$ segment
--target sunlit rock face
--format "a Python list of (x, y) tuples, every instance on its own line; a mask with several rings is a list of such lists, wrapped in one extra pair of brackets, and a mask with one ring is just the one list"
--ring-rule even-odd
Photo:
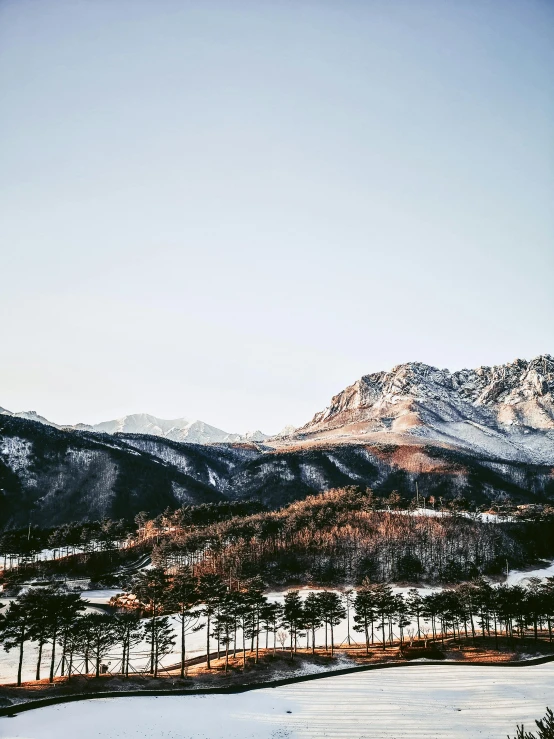
[(389, 372), (381, 372), (364, 376), (333, 398), (329, 406), (293, 434), (296, 440), (367, 439), (414, 444), (418, 439), (507, 460), (543, 464), (554, 464), (554, 359), (548, 354), (529, 361), (519, 360), (504, 365), (451, 372), (420, 363), (410, 363), (397, 366)]

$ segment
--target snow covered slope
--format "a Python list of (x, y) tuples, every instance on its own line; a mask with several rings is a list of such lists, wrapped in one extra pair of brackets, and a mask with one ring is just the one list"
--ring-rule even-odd
[(554, 464), (554, 359), (548, 354), (529, 361), (519, 359), (505, 365), (452, 372), (416, 362), (399, 365), (390, 371), (366, 375), (334, 397), (328, 407), (295, 433), (293, 438), (299, 441), (313, 440), (336, 441), (360, 440), (403, 444), (430, 443), (466, 451), (498, 459), (539, 464)]

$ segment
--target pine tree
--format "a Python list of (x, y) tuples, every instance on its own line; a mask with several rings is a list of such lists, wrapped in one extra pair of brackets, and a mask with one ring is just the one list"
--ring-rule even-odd
[(331, 656), (334, 656), (334, 627), (340, 624), (346, 616), (346, 610), (339, 595), (332, 591), (326, 591), (319, 594), (319, 598), (322, 616), (324, 621), (329, 625), (331, 636)]
[(283, 617), (283, 626), (289, 630), (290, 638), (290, 650), (291, 658), (294, 658), (294, 649), (296, 642), (298, 629), (301, 627), (303, 615), (303, 607), (298, 591), (289, 591), (285, 596), (284, 600)]
[(203, 605), (202, 613), (206, 617), (207, 621), (206, 647), (207, 651), (207, 668), (211, 669), (210, 648), (211, 622), (219, 608), (225, 595), (227, 590), (226, 586), (218, 575), (209, 573), (200, 578), (198, 589), (199, 593), (199, 597)]
[(47, 609), (48, 619), (47, 634), (52, 646), (50, 664), (49, 682), (53, 683), (56, 669), (56, 646), (60, 638), (63, 638), (69, 625), (75, 621), (81, 611), (85, 610), (86, 604), (77, 593), (66, 593), (55, 591), (47, 600), (44, 607)]
[(141, 603), (146, 606), (150, 620), (148, 632), (150, 635), (150, 673), (157, 673), (157, 662), (156, 658), (157, 640), (157, 631), (158, 617), (164, 612), (164, 608), (166, 604), (169, 585), (169, 579), (163, 568), (152, 568), (152, 569), (141, 572), (134, 579), (131, 592), (135, 594)]
[(118, 637), (115, 620), (110, 614), (90, 614), (91, 618), (87, 620), (87, 624), (91, 637), (91, 653), (95, 663), (95, 675), (97, 679), (100, 675), (100, 665), (101, 661), (110, 651), (117, 642)]
[[(516, 736), (512, 739), (554, 739), (554, 714), (550, 708), (547, 708), (545, 718), (535, 721), (539, 732), (535, 734), (525, 731), (524, 725), (517, 726)], [(507, 739), (511, 739), (509, 735)]]
[(144, 634), (144, 629), (139, 614), (133, 611), (122, 612), (115, 615), (115, 628), (117, 637), (117, 641), (121, 644), (122, 649), (121, 670), (121, 674), (127, 678), (129, 677), (130, 657), (131, 649), (142, 641)]
[(189, 568), (182, 568), (173, 579), (168, 596), (169, 602), (176, 610), (181, 629), (181, 678), (185, 678), (186, 666), (186, 634), (198, 631), (204, 627), (199, 621), (200, 613), (198, 606), (200, 602), (200, 598), (197, 579), (193, 576)]
[(321, 627), (323, 622), (322, 617), (321, 602), (317, 594), (313, 593), (309, 593), (304, 602), (303, 607), (303, 616), (304, 626), (312, 636), (312, 653), (315, 654), (316, 645), (315, 634), (316, 630)]
[(26, 607), (25, 596), (22, 596), (16, 600), (12, 602), (6, 615), (2, 621), (0, 635), (5, 651), (8, 652), (13, 648), (18, 648), (19, 652), (17, 679), (17, 685), (21, 687), (22, 679), (22, 670), (24, 650), (25, 643), (31, 639), (30, 626), (31, 621), (30, 610)]

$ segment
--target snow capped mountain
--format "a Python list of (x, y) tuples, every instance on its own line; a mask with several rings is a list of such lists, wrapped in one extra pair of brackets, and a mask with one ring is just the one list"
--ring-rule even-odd
[(15, 413), (8, 410), (0, 407), (0, 415), (6, 415), (27, 420), (39, 422), (44, 424), (53, 426), (59, 428), (57, 425), (49, 421), (45, 418), (36, 413), (36, 411), (24, 411)]
[(87, 430), (111, 434), (119, 433), (130, 434), (145, 434), (163, 437), (174, 441), (201, 444), (238, 442), (245, 441), (263, 441), (268, 437), (259, 430), (248, 432), (243, 435), (230, 433), (199, 420), (190, 420), (183, 418), (168, 420), (155, 417), (148, 414), (132, 414), (119, 419), (100, 423), (88, 428)]
[(0, 472), (4, 489), (3, 520), (23, 526), (30, 513), (52, 523), (86, 517), (133, 515), (141, 510), (163, 511), (166, 507), (225, 499), (259, 499), (275, 508), (319, 491), (346, 485), (368, 486), (388, 494), (392, 489), (411, 497), (417, 488), (422, 495), (461, 496), (481, 502), (509, 497), (522, 502), (554, 501), (554, 357), (545, 354), (530, 361), (518, 360), (504, 365), (452, 372), (416, 362), (399, 365), (390, 371), (365, 375), (333, 398), (329, 406), (299, 430), (289, 426), (271, 438), (257, 431), (233, 435), (203, 422), (181, 418), (168, 420), (145, 414), (135, 414), (91, 426), (59, 427), (33, 412), (15, 414), (0, 408)]
[(390, 371), (366, 375), (334, 397), (328, 407), (295, 433), (297, 439), (316, 438), (328, 440), (360, 439), (400, 443), (433, 442), (503, 459), (548, 464), (554, 464), (554, 357), (543, 355), (529, 361), (519, 360), (503, 365), (451, 372), (415, 362), (399, 365)]
[(121, 433), (126, 434), (143, 434), (159, 436), (175, 441), (201, 444), (243, 442), (261, 442), (270, 437), (258, 430), (248, 432), (244, 435), (230, 433), (210, 425), (200, 420), (191, 420), (183, 418), (169, 420), (163, 419), (147, 414), (131, 414), (121, 418), (92, 425), (80, 423), (73, 426), (60, 426), (39, 415), (34, 411), (13, 413), (0, 407), (0, 413), (29, 420), (37, 421), (41, 423), (66, 430), (80, 430), (111, 434)]
[(200, 444), (243, 443), (261, 443), (277, 449), (310, 443), (348, 443), (414, 445), (428, 445), (451, 448), (495, 459), (554, 466), (554, 357), (546, 354), (529, 361), (519, 359), (507, 364), (452, 372), (415, 361), (399, 365), (388, 371), (365, 375), (332, 398), (330, 405), (299, 430), (289, 425), (271, 438), (257, 429), (243, 434), (230, 433), (201, 421), (182, 418), (167, 420), (147, 414), (134, 414), (92, 425), (60, 426), (33, 412), (14, 413), (0, 408), (0, 414), (31, 420), (66, 430), (80, 430), (111, 434), (134, 434), (158, 436), (173, 441)]
[(279, 439), (286, 438), (291, 436), (296, 432), (296, 427), (292, 425), (287, 425), (282, 428), (279, 432), (270, 438)]
[(266, 440), (270, 437), (259, 430), (253, 431), (248, 431), (244, 434), (240, 436), (240, 440), (243, 441), (262, 442)]

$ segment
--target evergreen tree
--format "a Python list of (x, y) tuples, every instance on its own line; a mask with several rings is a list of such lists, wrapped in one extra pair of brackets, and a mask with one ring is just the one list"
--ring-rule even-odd
[(95, 665), (95, 676), (97, 679), (100, 675), (100, 668), (101, 660), (105, 658), (116, 643), (118, 636), (115, 619), (110, 615), (92, 613), (87, 621), (87, 624), (91, 639), (91, 652)]
[(315, 633), (323, 624), (321, 604), (321, 600), (316, 593), (309, 593), (304, 602), (303, 607), (303, 622), (305, 627), (312, 637), (312, 653), (315, 653), (316, 646)]
[(176, 636), (170, 620), (167, 616), (159, 616), (155, 619), (150, 619), (145, 628), (145, 632), (148, 640), (154, 644), (154, 662), (152, 671), (153, 677), (157, 677), (161, 661), (165, 656), (171, 652), (176, 642)]
[(297, 634), (302, 625), (303, 613), (303, 607), (298, 591), (293, 590), (288, 592), (285, 596), (284, 600), (283, 617), (283, 626), (289, 630), (290, 638), (290, 650), (291, 658), (293, 658), (297, 639)]
[(157, 639), (158, 618), (164, 611), (167, 600), (167, 595), (169, 588), (169, 579), (163, 568), (154, 568), (138, 573), (134, 580), (131, 591), (146, 608), (150, 621), (148, 632), (150, 639), (150, 672), (157, 673), (157, 667), (156, 652), (158, 648)]
[(346, 617), (346, 610), (339, 595), (332, 591), (325, 591), (319, 594), (319, 598), (322, 617), (325, 623), (329, 624), (331, 636), (331, 656), (334, 656), (334, 627), (340, 624)]
[[(554, 714), (551, 709), (547, 708), (545, 718), (535, 721), (538, 731), (536, 734), (530, 732), (526, 732), (523, 725), (517, 727), (517, 731), (514, 739), (554, 739)], [(511, 739), (509, 735), (507, 739)]]
[(115, 629), (117, 638), (117, 642), (121, 645), (122, 651), (121, 668), (120, 672), (127, 678), (129, 677), (130, 655), (131, 649), (142, 641), (144, 634), (144, 629), (139, 614), (133, 611), (122, 612), (115, 615)]
[(178, 619), (180, 623), (181, 641), (181, 678), (185, 678), (186, 646), (186, 634), (198, 631), (204, 627), (199, 621), (200, 613), (198, 607), (200, 600), (198, 581), (192, 574), (189, 568), (181, 569), (172, 581), (168, 597), (170, 603), (176, 610)]
[(354, 619), (354, 631), (363, 632), (365, 637), (366, 650), (366, 654), (369, 654), (369, 631), (371, 626), (371, 643), (373, 646), (374, 640), (375, 602), (374, 593), (370, 583), (367, 581), (358, 589), (354, 605), (355, 612)]
[[(66, 593), (55, 591), (46, 601), (45, 606), (48, 616), (47, 636), (52, 645), (51, 653), (49, 681), (53, 683), (56, 670), (56, 647), (61, 636), (64, 642), (68, 626), (74, 622), (80, 612), (85, 610), (86, 605), (79, 595), (74, 593)], [(62, 651), (62, 658), (66, 657)]]
[(207, 619), (206, 630), (207, 669), (211, 669), (210, 648), (211, 623), (218, 610), (221, 605), (227, 590), (226, 586), (218, 575), (209, 573), (200, 578), (198, 589), (200, 601), (203, 603), (202, 613)]
[(25, 595), (12, 602), (6, 615), (1, 622), (0, 638), (6, 652), (9, 652), (13, 647), (19, 650), (17, 681), (17, 686), (21, 686), (22, 680), (22, 672), (24, 649), (25, 643), (31, 639), (31, 634), (30, 630), (31, 622), (31, 614), (25, 601)]

